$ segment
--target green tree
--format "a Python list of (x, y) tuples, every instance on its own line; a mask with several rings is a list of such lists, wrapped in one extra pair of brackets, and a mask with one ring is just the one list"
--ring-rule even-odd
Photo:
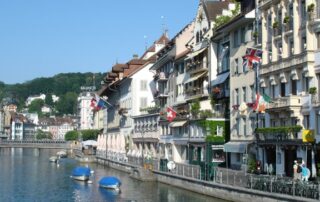
[(200, 108), (200, 102), (201, 101), (197, 100), (191, 104), (191, 112), (193, 116), (197, 116), (199, 114), (201, 106)]
[(100, 131), (98, 130), (81, 130), (82, 138), (83, 141), (90, 140), (97, 140), (98, 135)]
[(28, 112), (31, 113), (36, 113), (40, 114), (41, 113), (41, 109), (44, 105), (44, 101), (41, 99), (36, 99), (32, 101), (28, 108)]
[(68, 131), (65, 135), (65, 140), (68, 141), (78, 140), (79, 136), (78, 131)]
[(76, 113), (77, 105), (77, 99), (78, 95), (76, 93), (72, 92), (69, 92), (64, 95), (65, 96), (60, 97), (59, 101), (57, 103), (56, 108), (57, 112), (59, 115), (68, 114), (74, 114)]
[(45, 132), (39, 129), (38, 129), (36, 133), (36, 139), (40, 140), (43, 139), (52, 139), (53, 135), (49, 132)]
[(52, 98), (52, 94), (51, 93), (47, 93), (46, 96), (45, 100), (45, 104), (46, 104), (52, 107), (54, 103)]

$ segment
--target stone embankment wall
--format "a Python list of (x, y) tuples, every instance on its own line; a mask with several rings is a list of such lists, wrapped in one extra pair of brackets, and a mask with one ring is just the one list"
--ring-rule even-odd
[[(282, 201), (303, 202), (305, 201), (316, 202), (317, 200), (308, 199), (295, 196), (295, 197), (292, 196), (265, 192), (238, 187), (199, 180), (192, 178), (184, 177), (165, 172), (153, 171), (156, 181), (167, 184), (184, 189), (206, 195), (211, 196), (225, 200), (229, 201), (250, 202), (271, 202)], [(136, 166), (125, 163), (109, 160), (102, 158), (97, 158), (97, 163), (110, 166), (112, 168), (126, 172), (131, 173)]]

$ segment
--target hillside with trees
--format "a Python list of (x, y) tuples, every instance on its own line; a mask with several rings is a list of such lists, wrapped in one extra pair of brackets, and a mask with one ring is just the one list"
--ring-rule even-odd
[[(99, 73), (89, 73), (63, 73), (50, 77), (45, 78), (45, 77), (38, 78), (28, 81), (24, 83), (12, 84), (6, 84), (0, 81), (0, 100), (6, 99), (10, 99), (18, 105), (18, 109), (23, 109), (25, 106), (25, 102), (28, 97), (34, 95), (38, 95), (42, 94), (42, 93), (46, 95), (46, 100), (42, 102), (38, 100), (31, 104), (31, 111), (29, 107), (29, 111), (38, 112), (40, 107), (46, 104), (54, 108), (54, 112), (59, 115), (64, 114), (75, 114), (76, 110), (77, 96), (81, 91), (80, 86), (93, 86), (94, 83), (97, 89), (99, 89), (101, 85), (101, 82), (105, 74)], [(61, 98), (59, 100), (57, 103), (53, 103), (51, 96), (53, 94)]]

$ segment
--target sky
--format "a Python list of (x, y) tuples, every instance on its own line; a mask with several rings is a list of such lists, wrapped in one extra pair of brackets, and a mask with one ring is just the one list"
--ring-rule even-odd
[(114, 1), (108, 0), (0, 0), (0, 80), (8, 84), (21, 83), (39, 77), (49, 77), (59, 73), (76, 72), (107, 72), (117, 62), (126, 62), (132, 58), (133, 54), (142, 55), (147, 43), (148, 47), (163, 34), (164, 27), (168, 29), (169, 38), (173, 36), (194, 19), (199, 0), (118, 0)]

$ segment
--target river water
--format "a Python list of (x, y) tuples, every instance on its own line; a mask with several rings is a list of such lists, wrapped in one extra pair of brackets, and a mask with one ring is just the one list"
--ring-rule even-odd
[[(80, 165), (75, 159), (61, 159), (59, 165), (49, 162), (49, 157), (56, 154), (57, 150), (42, 149), (14, 148), (0, 148), (0, 202), (31, 202), (35, 201), (56, 202), (72, 201), (81, 202), (115, 201), (134, 202), (152, 202), (156, 201), (163, 202), (169, 201), (170, 202), (223, 202), (222, 200), (208, 197), (188, 191), (180, 189), (164, 184), (153, 182), (143, 182), (130, 178), (128, 174), (97, 164), (88, 164), (94, 170), (94, 174), (91, 179), (93, 183), (91, 184), (80, 183), (71, 179), (70, 175), (74, 167)], [(122, 181), (121, 192), (115, 193), (99, 187), (97, 182), (104, 176), (110, 175), (116, 176)]]

